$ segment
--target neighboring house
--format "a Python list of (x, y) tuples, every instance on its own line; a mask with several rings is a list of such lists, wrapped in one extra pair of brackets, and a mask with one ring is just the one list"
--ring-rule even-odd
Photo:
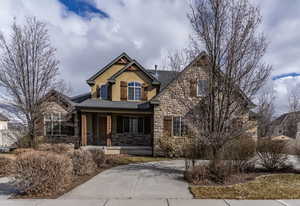
[(16, 135), (10, 130), (9, 129), (9, 119), (5, 116), (2, 114), (0, 114), (0, 150), (4, 147), (9, 147), (14, 144), (17, 140)]
[(269, 136), (279, 136), (283, 135), (294, 139), (296, 138), (297, 130), (297, 123), (300, 122), (300, 112), (289, 112), (291, 113), (287, 113), (283, 114), (274, 120), (272, 121), (270, 130), (271, 132)]
[(7, 130), (8, 129), (8, 125), (9, 119), (5, 116), (2, 114), (0, 114), (0, 130)]
[[(204, 68), (207, 67), (206, 54), (202, 53), (186, 67), (183, 71), (179, 73), (171, 71), (151, 70), (147, 70), (135, 60), (130, 58), (126, 53), (123, 53), (108, 64), (87, 80), (87, 82), (91, 89), (89, 93), (73, 97), (68, 97), (54, 90), (47, 95), (45, 103), (46, 112), (42, 119), (37, 123), (40, 125), (39, 134), (46, 136), (49, 141), (58, 142), (71, 142), (77, 145), (92, 145), (130, 147), (130, 146), (148, 148), (152, 149), (154, 155), (160, 155), (159, 139), (166, 135), (173, 136), (175, 141), (179, 144), (185, 141), (186, 136), (183, 131), (185, 127), (183, 120), (185, 115), (189, 112), (177, 102), (176, 95), (170, 93), (170, 89), (175, 87), (179, 78), (183, 78), (190, 82), (190, 86), (186, 88), (194, 101), (199, 101), (199, 92), (203, 89), (207, 73)], [(250, 111), (248, 108), (246, 114), (243, 115), (243, 119), (250, 120)], [(250, 133), (256, 138), (256, 126), (254, 126)], [(200, 70), (200, 75), (193, 75)], [(253, 104), (247, 101), (248, 106)]]

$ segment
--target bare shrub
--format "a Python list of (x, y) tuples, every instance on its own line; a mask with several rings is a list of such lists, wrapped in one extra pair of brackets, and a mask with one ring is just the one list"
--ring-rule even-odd
[(255, 164), (256, 160), (254, 157), (255, 155), (256, 146), (256, 142), (250, 137), (245, 136), (247, 137), (242, 136), (230, 142), (224, 148), (224, 156), (226, 160), (228, 160), (232, 161), (233, 167), (239, 171), (240, 172), (244, 172), (249, 170), (254, 169)]
[(70, 159), (64, 155), (60, 155), (53, 153), (49, 152), (35, 151), (26, 152), (19, 155), (16, 160), (16, 174), (15, 176), (18, 188), (19, 188), (20, 192), (27, 194), (35, 194), (35, 195), (56, 193), (63, 190), (66, 185), (70, 184), (72, 175), (72, 164)]
[(209, 169), (207, 165), (198, 165), (188, 170), (187, 169), (184, 173), (184, 177), (188, 182), (196, 185), (203, 184), (208, 184), (210, 182), (209, 177)]
[(4, 156), (2, 157), (0, 157), (0, 176), (9, 176), (15, 173), (15, 160), (13, 158)]
[(264, 168), (268, 170), (273, 171), (289, 168), (292, 166), (288, 164), (288, 155), (285, 150), (286, 148), (286, 144), (284, 141), (280, 141), (262, 140), (263, 141), (259, 141), (257, 148), (257, 155), (259, 159), (259, 164)]
[(161, 149), (164, 154), (164, 156), (172, 158), (177, 157), (181, 157), (182, 155), (182, 145), (176, 144), (175, 139), (173, 137), (167, 136), (165, 136), (159, 139), (159, 145)]
[(235, 174), (238, 172), (232, 163), (232, 161), (220, 160), (211, 160), (208, 166), (209, 170), (209, 179), (214, 182), (218, 184), (224, 184), (228, 178), (234, 174)]
[(89, 149), (88, 152), (89, 150), (92, 156), (93, 160), (99, 169), (100, 168), (105, 164), (106, 157), (105, 159), (105, 153), (100, 149)]
[(70, 155), (73, 165), (73, 174), (79, 176), (89, 175), (95, 172), (97, 166), (93, 159), (93, 156), (91, 152), (87, 150), (81, 149), (76, 149), (78, 150), (74, 150), (74, 152)]
[(184, 176), (187, 181), (191, 183), (196, 185), (201, 184), (207, 185), (208, 184), (224, 184), (233, 175), (238, 173), (238, 172), (234, 167), (232, 163), (232, 161), (218, 160), (211, 160), (210, 159), (209, 164), (205, 164), (205, 163), (194, 166), (184, 172)]
[(36, 151), (34, 149), (30, 148), (18, 148), (14, 150), (13, 152), (14, 153), (12, 154), (19, 155), (23, 153)]
[(74, 145), (72, 144), (58, 143), (60, 144), (54, 144), (44, 143), (46, 144), (42, 144), (38, 145), (37, 150), (44, 151), (53, 152), (59, 154), (63, 154), (72, 153), (74, 150)]

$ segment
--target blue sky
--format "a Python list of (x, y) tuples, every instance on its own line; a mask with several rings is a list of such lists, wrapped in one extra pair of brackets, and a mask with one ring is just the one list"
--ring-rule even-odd
[(91, 1), (79, 0), (57, 0), (64, 5), (68, 11), (73, 12), (80, 16), (84, 18), (91, 18), (91, 14), (97, 15), (100, 18), (109, 18), (109, 15), (105, 12), (99, 9), (93, 5)]
[[(300, 75), (300, 73), (293, 72), (291, 73), (286, 73), (278, 75), (272, 77), (272, 80), (276, 80), (285, 78), (290, 77), (299, 77)], [(300, 69), (300, 64), (299, 67)]]

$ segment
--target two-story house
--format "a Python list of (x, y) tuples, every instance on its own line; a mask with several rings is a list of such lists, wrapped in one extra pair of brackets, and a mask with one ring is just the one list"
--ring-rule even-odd
[[(178, 145), (184, 138), (183, 127), (185, 126), (182, 120), (185, 115), (188, 111), (181, 107), (175, 96), (171, 94), (170, 88), (174, 87), (178, 78), (187, 78), (190, 84), (187, 88), (192, 98), (198, 98), (198, 92), (202, 90), (205, 82), (206, 73), (202, 67), (207, 66), (205, 60), (206, 54), (202, 53), (194, 60), (181, 72), (154, 70), (145, 69), (140, 63), (130, 57), (124, 52), (88, 79), (87, 83), (90, 87), (90, 92), (85, 94), (73, 97), (68, 97), (53, 90), (48, 94), (46, 104), (47, 110), (43, 117), (43, 121), (39, 121), (40, 127), (40, 135), (44, 135), (50, 140), (61, 142), (73, 142), (80, 146), (89, 145), (98, 145), (113, 148), (129, 148), (131, 147), (149, 149), (155, 155), (159, 155), (159, 139), (165, 135), (174, 136), (178, 141)], [(202, 75), (198, 76), (192, 75), (195, 69), (200, 70)], [(251, 101), (246, 103), (251, 106)], [(253, 135), (256, 136), (256, 128)]]

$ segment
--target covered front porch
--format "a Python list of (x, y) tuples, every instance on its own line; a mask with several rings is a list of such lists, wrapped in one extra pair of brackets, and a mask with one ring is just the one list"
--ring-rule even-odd
[(112, 111), (88, 110), (81, 110), (80, 113), (81, 142), (81, 146), (86, 146), (90, 145), (97, 146), (104, 146), (111, 150), (115, 150), (111, 147), (120, 148), (122, 147), (127, 150), (131, 147), (152, 147), (153, 143), (153, 116), (151, 112), (147, 112), (119, 111)]

